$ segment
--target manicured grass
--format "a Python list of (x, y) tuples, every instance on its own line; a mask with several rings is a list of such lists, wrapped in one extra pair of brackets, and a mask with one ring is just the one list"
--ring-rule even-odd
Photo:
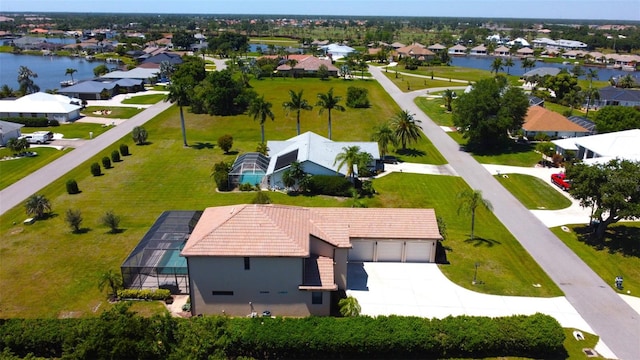
[(431, 88), (448, 87), (461, 86), (465, 86), (464, 83), (444, 81), (442, 80), (432, 80), (428, 78), (415, 77), (413, 76), (398, 74), (398, 77), (396, 79), (395, 71), (390, 70), (384, 74), (401, 90), (405, 92)]
[(446, 108), (442, 99), (431, 98), (423, 97), (417, 97), (414, 101), (418, 107), (434, 121), (437, 125), (442, 126), (447, 126), (452, 127), (454, 126), (451, 112), (446, 111)]
[(452, 66), (434, 66), (428, 67), (424, 66), (419, 68), (416, 70), (402, 70), (402, 72), (413, 73), (430, 77), (433, 73), (434, 77), (463, 80), (474, 82), (489, 77), (493, 77), (493, 75), (489, 70), (485, 70)]
[(31, 133), (37, 131), (49, 131), (62, 134), (64, 139), (89, 139), (89, 133), (92, 132), (94, 138), (110, 129), (102, 124), (75, 122), (68, 124), (64, 123), (59, 126), (55, 127), (36, 128), (30, 127), (22, 127), (22, 133)]
[[(552, 232), (561, 240), (610, 286), (616, 291), (623, 293), (630, 291), (630, 295), (640, 296), (640, 222), (624, 222), (611, 225), (608, 230), (604, 240), (600, 241), (591, 239), (589, 235), (589, 229), (587, 225), (569, 225), (570, 232), (564, 232), (561, 227), (551, 228)], [(615, 276), (623, 276), (623, 291), (617, 290), (614, 285)]]
[(523, 174), (506, 174), (504, 175), (495, 175), (496, 179), (520, 201), (523, 205), (529, 209), (537, 209), (556, 210), (566, 208), (571, 206), (571, 201), (561, 194), (546, 182), (536, 177)]
[[(563, 343), (565, 349), (568, 355), (567, 360), (574, 359), (576, 360), (581, 359), (585, 359), (587, 358), (586, 354), (581, 350), (585, 348), (594, 349), (599, 339), (599, 336), (586, 332), (582, 329), (563, 328), (565, 335), (565, 340)], [(584, 340), (579, 341), (574, 338), (573, 333), (574, 330), (579, 330), (584, 335)], [(598, 356), (594, 358), (599, 359), (603, 357)], [(590, 356), (589, 359), (594, 359)]]
[[(67, 153), (71, 149), (62, 151), (53, 148), (41, 147), (28, 149), (28, 151), (37, 153), (38, 155), (34, 157), (24, 157), (17, 159), (0, 161), (0, 185), (0, 189), (3, 189), (28, 175), (54, 160)], [(11, 156), (12, 152), (6, 148), (0, 148), (0, 158), (7, 156)]]
[(150, 95), (146, 95), (134, 96), (130, 98), (126, 99), (121, 102), (124, 104), (155, 104), (163, 100), (166, 96), (165, 94), (148, 94)]
[[(145, 109), (141, 109), (130, 107), (119, 107), (97, 106), (88, 106), (83, 110), (82, 114), (86, 116), (92, 117), (96, 117), (124, 119), (128, 119), (136, 115)], [(110, 111), (110, 114), (94, 113), (95, 112), (101, 112), (104, 110)]]
[[(469, 186), (459, 177), (435, 175), (400, 174), (394, 173), (375, 180), (373, 185), (380, 194), (366, 201), (369, 207), (399, 207), (434, 208), (437, 215), (442, 217), (447, 225), (448, 239), (443, 242), (450, 265), (441, 265), (440, 268), (447, 277), (459, 285), (475, 291), (492, 294), (530, 296), (560, 296), (561, 292), (511, 234), (492, 213), (484, 209), (477, 210), (476, 219), (475, 240), (469, 240), (471, 221), (470, 216), (457, 214), (458, 203), (456, 199), (457, 193)], [(477, 279), (483, 281), (481, 285), (472, 285), (476, 261), (479, 263)], [(540, 288), (533, 287), (537, 283), (542, 284)]]

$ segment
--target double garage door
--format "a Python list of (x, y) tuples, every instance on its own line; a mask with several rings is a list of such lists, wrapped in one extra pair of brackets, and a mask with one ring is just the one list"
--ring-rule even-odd
[(413, 241), (391, 240), (386, 241), (380, 240), (352, 240), (352, 249), (349, 250), (348, 261), (360, 262), (433, 262), (435, 251), (435, 241)]

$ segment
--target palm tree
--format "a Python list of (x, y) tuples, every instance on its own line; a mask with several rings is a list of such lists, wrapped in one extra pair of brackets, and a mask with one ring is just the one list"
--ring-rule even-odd
[(490, 67), (490, 69), (492, 73), (495, 72), (496, 76), (500, 70), (503, 70), (503, 66), (502, 59), (500, 58), (495, 58), (492, 63)]
[(455, 95), (454, 91), (448, 89), (443, 92), (442, 97), (443, 100), (448, 112), (451, 112), (452, 110), (452, 102)]
[(20, 86), (20, 91), (23, 95), (34, 93), (40, 91), (40, 87), (34, 83), (33, 79), (38, 77), (37, 73), (34, 72), (25, 66), (20, 66), (18, 73), (18, 77), (17, 79)]
[(507, 75), (510, 75), (510, 67), (512, 67), (514, 66), (514, 62), (512, 58), (511, 57), (507, 57), (504, 62), (504, 65), (507, 69)]
[(265, 137), (264, 124), (269, 117), (273, 121), (275, 117), (271, 110), (272, 104), (264, 100), (264, 96), (259, 98), (255, 98), (250, 104), (249, 109), (249, 115), (253, 116), (253, 120), (259, 120), (261, 128), (261, 142), (264, 143), (265, 141)]
[(341, 153), (337, 154), (334, 163), (334, 165), (338, 164), (337, 171), (340, 171), (341, 168), (346, 165), (347, 169), (346, 175), (351, 178), (353, 178), (355, 174), (355, 165), (357, 164), (360, 157), (360, 146), (350, 146), (348, 147), (343, 147)]
[(333, 87), (326, 93), (320, 93), (317, 95), (318, 99), (317, 103), (315, 105), (320, 107), (319, 114), (322, 114), (326, 109), (328, 113), (328, 137), (331, 141), (332, 137), (332, 130), (331, 113), (333, 109), (343, 112), (346, 110), (343, 106), (338, 103), (343, 99), (339, 96), (333, 96)]
[(378, 144), (381, 157), (384, 157), (388, 152), (389, 143), (397, 147), (397, 139), (395, 135), (388, 122), (387, 122), (375, 127), (371, 139), (377, 142)]
[(3, 84), (0, 88), (0, 98), (3, 98), (10, 97), (14, 96), (15, 92), (9, 85), (5, 84)]
[(37, 219), (43, 218), (44, 214), (51, 211), (51, 205), (48, 199), (44, 195), (38, 194), (34, 194), (28, 198), (25, 204), (26, 211), (27, 215), (32, 216)]
[(190, 105), (191, 92), (191, 88), (187, 85), (180, 82), (175, 82), (170, 84), (167, 88), (169, 92), (163, 101), (167, 102), (176, 103), (179, 107), (180, 116), (181, 124), (181, 128), (183, 140), (183, 146), (188, 147), (186, 136), (185, 119), (184, 121), (183, 107)]
[(283, 106), (287, 113), (287, 114), (292, 111), (296, 111), (297, 130), (297, 134), (300, 135), (301, 131), (300, 126), (300, 113), (303, 109), (308, 111), (312, 110), (312, 106), (308, 103), (306, 99), (303, 99), (303, 90), (301, 90), (297, 93), (289, 89), (290, 101), (284, 102)]
[(586, 90), (585, 89), (585, 93), (587, 101), (587, 107), (585, 115), (588, 119), (588, 117), (591, 101), (594, 100), (599, 100), (600, 98), (599, 92), (598, 89), (590, 88)]
[(74, 84), (73, 74), (77, 72), (77, 69), (71, 68), (67, 68), (65, 72), (65, 76), (68, 75), (72, 76), (71, 77), (71, 84)]
[(345, 317), (352, 317), (359, 316), (361, 311), (361, 307), (358, 302), (356, 298), (350, 296), (339, 300), (338, 304), (340, 313)]
[(471, 240), (475, 239), (474, 238), (475, 215), (477, 208), (480, 207), (486, 208), (487, 210), (492, 211), (492, 204), (487, 200), (482, 197), (482, 190), (477, 190), (467, 189), (458, 193), (457, 197), (459, 201), (459, 205), (457, 211), (458, 214), (463, 213), (471, 214)]
[(111, 292), (110, 297), (114, 299), (117, 298), (117, 291), (122, 288), (123, 284), (122, 283), (122, 275), (111, 270), (108, 271), (101, 274), (99, 279), (98, 286), (99, 290), (102, 291), (108, 287)]
[(420, 125), (421, 121), (414, 118), (414, 115), (407, 110), (404, 110), (397, 113), (391, 120), (391, 127), (398, 142), (400, 142), (403, 150), (406, 150), (406, 144), (415, 141), (422, 137)]
[(535, 60), (530, 58), (524, 58), (521, 63), (521, 67), (527, 72), (527, 69), (533, 69), (535, 66)]

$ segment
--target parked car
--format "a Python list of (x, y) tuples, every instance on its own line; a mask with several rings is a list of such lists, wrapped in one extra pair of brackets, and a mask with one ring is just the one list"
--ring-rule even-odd
[(386, 155), (381, 158), (382, 162), (388, 164), (397, 164), (399, 163), (398, 159), (394, 156), (392, 156)]
[(33, 133), (35, 134), (23, 134), (20, 138), (26, 139), (28, 143), (33, 144), (42, 144), (46, 143), (49, 139), (47, 135), (45, 134), (39, 134)]
[(566, 178), (566, 177), (565, 173), (559, 173), (555, 174), (551, 174), (551, 182), (560, 188), (565, 191), (568, 191), (571, 187), (571, 180)]

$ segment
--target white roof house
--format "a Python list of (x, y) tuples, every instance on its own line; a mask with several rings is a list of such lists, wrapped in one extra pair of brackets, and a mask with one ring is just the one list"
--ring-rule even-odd
[(160, 70), (152, 68), (147, 68), (137, 67), (128, 71), (113, 71), (102, 76), (100, 78), (111, 79), (138, 79), (145, 80), (157, 77)]
[(615, 158), (633, 161), (640, 161), (640, 129), (629, 130), (574, 138), (555, 140), (553, 142), (560, 153), (569, 150), (576, 151), (576, 158), (582, 160), (586, 163), (604, 163)]
[(582, 42), (572, 40), (560, 39), (555, 40), (548, 38), (542, 37), (544, 38), (536, 38), (533, 42), (534, 47), (538, 47), (556, 49), (585, 49), (589, 46)]
[(6, 100), (0, 101), (0, 117), (6, 118), (19, 117), (45, 117), (50, 120), (65, 121), (71, 121), (80, 118), (81, 100), (58, 94), (55, 95), (42, 92), (38, 92), (24, 96), (15, 100)]
[(4, 121), (0, 120), (0, 146), (5, 146), (10, 139), (20, 137), (21, 133), (21, 129), (25, 125), (16, 123)]
[(355, 51), (355, 49), (348, 46), (342, 45), (335, 43), (319, 47), (323, 50), (324, 50), (327, 55), (331, 54), (332, 58), (335, 60), (346, 56), (351, 53)]
[(378, 146), (377, 142), (339, 142), (333, 141), (312, 132), (307, 132), (284, 141), (268, 141), (267, 144), (269, 151), (270, 162), (266, 174), (268, 178), (269, 186), (273, 188), (283, 187), (282, 178), (282, 173), (289, 168), (292, 161), (297, 161), (301, 164), (304, 171), (309, 174), (336, 175), (346, 176), (347, 170), (345, 165), (339, 171), (335, 160), (337, 155), (342, 152), (344, 147), (356, 146), (360, 147), (360, 151), (370, 153), (374, 160), (380, 158)]

